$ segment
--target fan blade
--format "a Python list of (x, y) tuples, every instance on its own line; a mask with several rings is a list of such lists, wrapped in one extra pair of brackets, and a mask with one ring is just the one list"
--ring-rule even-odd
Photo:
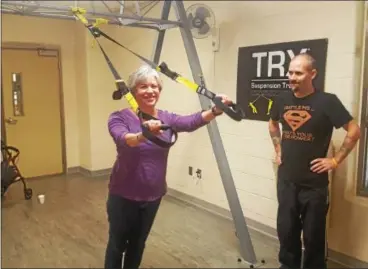
[(196, 10), (196, 17), (200, 18), (201, 20), (205, 20), (206, 17), (210, 17), (210, 13), (207, 8), (203, 7), (198, 7)]
[(199, 30), (199, 34), (203, 35), (204, 34), (208, 33), (208, 32), (210, 29), (210, 27), (208, 23), (206, 22), (204, 22), (203, 25)]
[(199, 31), (199, 29), (198, 28), (194, 28), (192, 31), (192, 33), (193, 37), (198, 38), (200, 36)]
[(193, 16), (191, 12), (188, 16), (188, 21), (190, 22), (189, 26), (190, 24), (190, 28), (191, 30), (194, 26), (193, 25)]

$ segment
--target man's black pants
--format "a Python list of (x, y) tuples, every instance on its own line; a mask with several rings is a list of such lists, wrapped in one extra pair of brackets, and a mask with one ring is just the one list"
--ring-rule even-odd
[(277, 218), (277, 228), (280, 245), (279, 260), (281, 264), (281, 268), (301, 268), (302, 245), (301, 244), (301, 231), (303, 231), (304, 255), (303, 268), (314, 269), (322, 269), (326, 268), (325, 255), (325, 250), (326, 218), (328, 210), (328, 187), (318, 188), (309, 188), (299, 186), (289, 180), (278, 179), (277, 188), (277, 195), (279, 204)]
[[(105, 259), (105, 268), (114, 269), (120, 268), (135, 269), (139, 268), (142, 258), (146, 242), (152, 226), (161, 201), (161, 199), (150, 202), (140, 202), (128, 200), (122, 197), (113, 195), (109, 195), (107, 203), (107, 210), (109, 226), (109, 235)], [(122, 267), (124, 251), (124, 266)]]

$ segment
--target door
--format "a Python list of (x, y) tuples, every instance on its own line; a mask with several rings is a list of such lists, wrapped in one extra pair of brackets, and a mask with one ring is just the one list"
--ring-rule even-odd
[(20, 153), (17, 165), (24, 177), (28, 178), (63, 173), (63, 148), (61, 120), (60, 87), (59, 67), (57, 54), (46, 56), (40, 56), (38, 50), (20, 49), (2, 49), (2, 56), (3, 118), (5, 129), (6, 144), (18, 148)]

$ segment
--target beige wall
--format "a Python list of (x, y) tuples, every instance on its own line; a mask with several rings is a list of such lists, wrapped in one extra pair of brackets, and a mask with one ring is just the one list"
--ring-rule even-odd
[[(238, 47), (306, 39), (329, 38), (326, 80), (326, 91), (336, 93), (354, 116), (358, 117), (358, 106), (360, 102), (359, 68), (361, 45), (357, 36), (360, 4), (356, 2), (238, 2), (205, 2), (215, 11), (217, 24), (220, 28), (220, 51), (212, 52), (211, 39), (195, 40), (207, 84), (214, 92), (222, 92), (236, 98), (237, 53)], [(110, 168), (115, 158), (115, 148), (107, 132), (106, 119), (112, 111), (127, 106), (124, 101), (112, 101), (111, 94), (114, 89), (113, 78), (98, 48), (91, 48), (91, 39), (77, 23), (44, 19), (3, 16), (3, 41), (41, 42), (60, 45), (62, 50), (64, 95), (66, 126), (68, 167), (81, 166), (91, 170)], [(267, 123), (250, 121), (236, 123), (225, 116), (218, 119), (220, 131), (245, 216), (274, 228), (276, 216), (275, 168), (273, 162), (273, 149), (268, 134)], [(228, 209), (228, 205), (206, 128), (193, 133), (180, 135), (180, 139), (172, 150), (169, 158), (168, 183), (170, 187)], [(334, 250), (364, 261), (368, 262), (368, 228), (368, 204), (367, 199), (355, 197), (356, 152), (354, 152), (337, 172), (333, 182), (332, 204), (329, 246)], [(197, 95), (163, 76), (165, 87), (159, 107), (180, 113), (190, 113), (201, 109)], [(104, 27), (108, 33), (137, 52), (147, 57), (152, 55), (154, 32), (136, 28)], [(191, 74), (178, 29), (167, 31), (162, 58), (171, 68), (189, 78)], [(114, 64), (126, 80), (128, 73), (142, 63), (133, 56), (109, 42), (102, 42)], [(203, 178), (199, 182), (187, 174), (189, 165), (203, 170)], [(339, 147), (344, 137), (344, 132), (338, 130), (333, 137), (333, 143)], [(334, 14), (339, 20), (326, 20), (326, 10)], [(159, 14), (157, 7), (151, 12)], [(60, 31), (56, 35), (55, 27)]]
[[(7, 14), (2, 16), (2, 42), (8, 43), (13, 42), (42, 44), (54, 46), (58, 46), (61, 50), (63, 95), (65, 126), (67, 167), (81, 166), (90, 170), (97, 170), (111, 167), (114, 160), (114, 147), (108, 134), (106, 121), (110, 112), (119, 108), (123, 105), (122, 101), (113, 101), (111, 95), (115, 85), (112, 77), (97, 45), (93, 46), (91, 37), (79, 22), (32, 17), (16, 16)], [(119, 52), (115, 47), (107, 44), (106, 48), (114, 62), (120, 57)]]
[(66, 139), (67, 151), (67, 162), (69, 166), (75, 166), (79, 165), (79, 150), (75, 150), (79, 146), (78, 135), (77, 109), (76, 90), (76, 75), (77, 75), (74, 57), (75, 57), (75, 41), (73, 33), (76, 22), (66, 21), (52, 20), (34, 17), (30, 18), (18, 16), (2, 15), (2, 42), (12, 42), (33, 43), (55, 45), (61, 47), (62, 71), (63, 79), (62, 79), (65, 116)]
[[(355, 117), (360, 118), (359, 111), (361, 92), (358, 84), (361, 80), (360, 76), (362, 29), (358, 21), (362, 19), (363, 9), (363, 4), (355, 2), (283, 2), (257, 2), (234, 2), (226, 7), (227, 17), (220, 25), (221, 29), (221, 50), (213, 56), (216, 63), (216, 79), (215, 83), (218, 89), (228, 89), (227, 94), (235, 96), (237, 59), (237, 53), (238, 47), (250, 45), (274, 43), (287, 41), (320, 38), (329, 38), (326, 74), (326, 91), (335, 93)], [(247, 121), (242, 124), (238, 124), (223, 117), (219, 122), (221, 133), (246, 216), (271, 226), (275, 227), (276, 208), (275, 185), (275, 172), (272, 162), (273, 155), (271, 142), (268, 137), (267, 124)], [(366, 227), (368, 220), (368, 199), (355, 197), (356, 175), (357, 167), (356, 152), (353, 152), (336, 173), (332, 187), (332, 208), (331, 213), (329, 247), (335, 250), (368, 262), (368, 231)], [(345, 133), (341, 130), (334, 132), (333, 141), (334, 145), (339, 147), (343, 140)], [(332, 21), (326, 19), (326, 9), (340, 19)], [(226, 10), (215, 10), (220, 13)], [(222, 191), (219, 186), (218, 192)]]

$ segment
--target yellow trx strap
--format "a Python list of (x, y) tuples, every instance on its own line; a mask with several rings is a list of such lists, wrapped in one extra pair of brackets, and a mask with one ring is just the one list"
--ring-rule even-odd
[(199, 86), (199, 85), (181, 76), (180, 76), (175, 79), (175, 82), (176, 80), (179, 84), (180, 83), (193, 90), (193, 91), (197, 91), (197, 90)]
[(120, 99), (122, 95), (129, 104), (133, 111), (137, 113), (138, 111), (138, 105), (134, 97), (131, 92), (126, 85), (124, 81), (118, 73), (104, 50), (97, 39), (100, 36), (98, 26), (103, 23), (108, 23), (108, 21), (104, 19), (97, 19), (93, 25), (89, 23), (83, 14), (85, 14), (86, 10), (82, 8), (77, 7), (73, 7), (72, 10), (74, 16), (78, 18), (86, 27), (90, 31), (94, 38), (94, 39), (98, 44), (107, 62), (110, 69), (114, 76), (117, 89), (113, 95), (113, 99)]
[[(93, 25), (89, 24), (87, 19), (84, 16), (85, 10), (80, 8), (73, 8), (72, 10), (74, 15), (83, 23), (93, 36), (98, 44), (101, 50), (110, 69), (114, 76), (117, 89), (113, 94), (113, 99), (116, 100), (121, 99), (121, 96), (125, 98), (131, 107), (141, 120), (160, 120), (156, 118), (139, 110), (138, 105), (134, 97), (129, 89), (113, 65), (97, 39), (102, 33), (97, 26), (102, 23), (107, 23), (107, 21), (102, 19), (96, 21)], [(151, 132), (146, 125), (142, 124), (142, 135), (152, 142), (159, 146), (164, 148), (168, 148), (172, 146), (176, 143), (178, 137), (178, 133), (172, 128), (168, 125), (162, 122), (161, 130), (169, 130), (171, 133), (170, 140), (166, 141), (162, 139), (151, 133)]]
[[(158, 66), (153, 62), (138, 54), (124, 46), (106, 34), (96, 27), (88, 24), (88, 22), (82, 14), (85, 11), (78, 9), (76, 9), (72, 12), (83, 22), (93, 35), (95, 38), (102, 36), (113, 42), (123, 48), (127, 50), (158, 71), (162, 73), (178, 83), (182, 84), (197, 93), (205, 96), (214, 102), (214, 104), (225, 112), (228, 116), (237, 121), (241, 121), (244, 117), (244, 112), (238, 105), (234, 104), (228, 106), (222, 103), (222, 98), (219, 97), (214, 93), (207, 89), (204, 85), (200, 85), (183, 77), (179, 74), (175, 72), (170, 70), (167, 65), (163, 62)], [(100, 46), (101, 50), (103, 51), (102, 47)], [(129, 93), (125, 93), (124, 96), (127, 94)]]
[[(108, 24), (108, 20), (101, 18), (97, 18), (94, 24), (93, 23), (93, 27), (99, 28), (98, 27), (102, 24)], [(94, 48), (96, 41), (96, 39), (93, 39), (92, 44), (92, 48)]]
[(83, 23), (87, 26), (89, 24), (88, 21), (82, 14), (85, 14), (86, 12), (87, 11), (83, 8), (77, 7), (72, 7), (72, 11), (75, 16)]
[(94, 27), (98, 27), (102, 24), (108, 24), (108, 20), (101, 18), (97, 18), (94, 24), (93, 25)]

